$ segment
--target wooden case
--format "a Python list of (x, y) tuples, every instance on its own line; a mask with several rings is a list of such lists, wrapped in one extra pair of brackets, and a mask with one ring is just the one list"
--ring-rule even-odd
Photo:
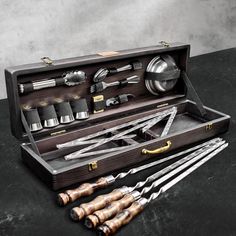
[[(55, 190), (75, 183), (84, 181), (97, 176), (150, 159), (154, 160), (161, 157), (170, 151), (214, 136), (228, 130), (230, 117), (222, 113), (207, 107), (203, 108), (207, 114), (203, 117), (199, 112), (199, 101), (189, 100), (189, 89), (181, 76), (175, 87), (170, 92), (157, 96), (152, 95), (146, 88), (144, 82), (146, 67), (154, 56), (167, 54), (173, 57), (179, 69), (186, 72), (190, 46), (179, 43), (163, 44), (149, 47), (105, 53), (100, 53), (93, 55), (55, 61), (51, 63), (37, 63), (9, 68), (5, 70), (6, 81), (10, 112), (11, 128), (13, 135), (24, 142), (21, 146), (22, 157), (25, 163), (32, 168), (35, 173)], [(135, 145), (114, 153), (92, 156), (82, 159), (78, 159), (67, 161), (63, 159), (64, 155), (78, 149), (78, 147), (57, 150), (56, 144), (63, 143), (80, 137), (152, 114), (158, 111), (162, 111), (173, 106), (177, 107), (177, 115), (167, 136), (156, 138), (154, 134), (160, 133), (166, 122), (161, 122), (144, 135), (138, 132), (136, 137), (131, 140), (113, 141), (102, 147), (109, 148), (135, 143)], [(59, 97), (69, 101), (73, 94), (86, 98), (88, 103), (90, 114), (89, 119), (82, 121), (75, 121), (66, 125), (60, 125), (54, 128), (46, 129), (33, 133), (27, 134), (22, 124), (21, 107), (26, 104), (37, 107), (39, 102), (46, 99), (50, 101)], [(92, 114), (91, 100), (92, 96), (89, 92), (89, 87), (93, 84), (92, 77), (99, 68), (116, 67), (125, 65), (134, 59), (142, 62), (143, 68), (136, 71), (122, 72), (106, 79), (108, 83), (132, 75), (138, 75), (141, 79), (140, 83), (120, 88), (110, 88), (100, 93), (109, 98), (119, 94), (130, 93), (134, 94), (135, 98), (126, 103), (109, 108), (100, 113)], [(88, 77), (85, 83), (73, 87), (63, 86), (53, 87), (22, 95), (18, 91), (18, 84), (58, 76), (67, 71), (80, 70), (85, 71)], [(165, 154), (141, 154), (144, 148), (153, 150), (164, 146)], [(26, 141), (29, 134), (31, 141)]]

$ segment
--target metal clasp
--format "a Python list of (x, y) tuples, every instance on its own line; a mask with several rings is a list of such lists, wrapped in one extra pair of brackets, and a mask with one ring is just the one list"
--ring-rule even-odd
[(158, 43), (162, 44), (163, 47), (169, 47), (171, 45), (165, 41), (161, 41)]
[(213, 124), (212, 123), (208, 123), (205, 128), (207, 132), (208, 131), (211, 130), (213, 128)]
[(92, 171), (98, 168), (97, 161), (92, 161), (94, 162), (90, 162), (88, 165), (89, 172), (90, 171)]
[(42, 57), (41, 60), (48, 66), (53, 64), (53, 61), (48, 57)]
[(172, 145), (171, 141), (167, 141), (166, 145), (154, 150), (150, 150), (144, 149), (142, 150), (142, 154), (159, 154), (164, 152), (168, 150), (171, 146)]

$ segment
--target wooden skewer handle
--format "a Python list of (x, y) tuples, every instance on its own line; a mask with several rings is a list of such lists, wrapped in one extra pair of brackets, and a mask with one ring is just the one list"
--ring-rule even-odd
[(134, 191), (134, 192), (127, 194), (122, 198), (116, 201), (110, 202), (112, 203), (105, 208), (97, 211), (96, 211), (91, 215), (87, 216), (85, 220), (85, 225), (89, 228), (94, 228), (103, 223), (107, 220), (114, 216), (121, 211), (129, 206), (136, 200), (139, 198), (140, 198), (140, 194), (138, 191)]
[(78, 207), (76, 207), (72, 208), (71, 213), (70, 215), (72, 220), (76, 221), (80, 220), (85, 216), (89, 215), (96, 211), (105, 207), (113, 201), (117, 200), (123, 197), (128, 191), (128, 187), (121, 187), (123, 188), (113, 190), (111, 193), (107, 194), (101, 195), (97, 197), (93, 200), (87, 203), (82, 204)]
[(65, 191), (64, 193), (59, 193), (57, 197), (57, 201), (60, 206), (64, 206), (71, 202), (73, 202), (78, 199), (85, 196), (88, 196), (94, 193), (95, 190), (99, 189), (104, 188), (111, 184), (116, 180), (114, 178), (111, 174), (110, 176), (104, 177), (99, 178), (95, 183), (85, 183), (81, 185), (77, 188), (70, 190)]
[(103, 236), (108, 236), (114, 234), (118, 231), (118, 229), (127, 224), (137, 215), (142, 212), (147, 202), (147, 200), (143, 198), (142, 198), (137, 201), (136, 201), (128, 208), (124, 210), (117, 215), (112, 219), (106, 222), (98, 228), (98, 235)]

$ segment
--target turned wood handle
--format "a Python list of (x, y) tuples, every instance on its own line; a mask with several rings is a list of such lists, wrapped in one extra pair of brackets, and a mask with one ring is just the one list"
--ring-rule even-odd
[(76, 221), (80, 220), (85, 216), (92, 214), (93, 212), (103, 208), (105, 207), (113, 201), (117, 200), (123, 197), (125, 193), (125, 192), (120, 189), (116, 189), (111, 192), (112, 193), (101, 195), (97, 197), (93, 200), (87, 203), (82, 204), (78, 207), (76, 207), (72, 208), (71, 213), (70, 215), (72, 220)]
[(89, 228), (94, 228), (103, 223), (107, 220), (114, 216), (122, 210), (126, 208), (132, 204), (135, 200), (135, 196), (131, 194), (126, 194), (124, 197), (116, 201), (110, 202), (112, 203), (105, 208), (97, 211), (96, 211), (91, 215), (87, 216), (85, 220), (85, 225)]
[(98, 227), (98, 231), (99, 235), (104, 236), (106, 236), (114, 234), (118, 229), (127, 224), (137, 215), (143, 211), (144, 207), (144, 206), (137, 201), (135, 201), (130, 207), (124, 210), (117, 215), (117, 216), (110, 220), (105, 222), (102, 226)]
[(85, 183), (81, 185), (77, 188), (70, 190), (68, 190), (63, 193), (59, 193), (57, 197), (57, 201), (59, 205), (63, 206), (69, 204), (67, 203), (73, 202), (78, 199), (84, 196), (88, 196), (94, 193), (95, 190), (107, 187), (109, 185), (115, 181), (110, 181), (113, 180), (114, 178), (112, 179), (111, 176), (107, 176), (109, 177), (104, 177), (100, 178), (94, 183)]

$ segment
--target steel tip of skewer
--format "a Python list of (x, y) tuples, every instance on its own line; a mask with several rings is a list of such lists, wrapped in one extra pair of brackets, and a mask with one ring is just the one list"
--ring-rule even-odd
[(69, 144), (58, 144), (56, 145), (57, 149), (65, 148), (66, 147), (71, 147), (67, 145)]
[(57, 198), (57, 202), (59, 206), (64, 206), (68, 203), (69, 203), (70, 200), (68, 195), (65, 193), (61, 193), (59, 194), (58, 194)]
[(84, 223), (86, 227), (92, 229), (90, 228), (95, 228), (98, 224), (99, 226), (99, 220), (97, 216), (95, 215), (90, 215), (85, 218), (85, 222)]
[(67, 154), (69, 155), (64, 156), (64, 159), (67, 160), (73, 159), (71, 154)]
[(70, 218), (74, 221), (78, 221), (82, 219), (85, 215), (85, 214), (82, 208), (78, 207), (75, 207), (71, 209), (70, 214)]

